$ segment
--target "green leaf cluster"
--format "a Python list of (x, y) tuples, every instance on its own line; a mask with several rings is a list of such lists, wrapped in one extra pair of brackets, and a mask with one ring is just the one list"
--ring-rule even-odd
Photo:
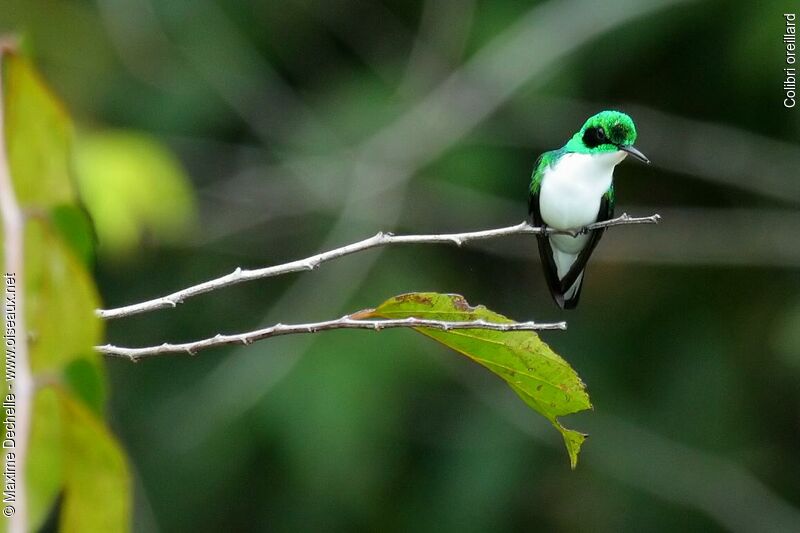
[[(94, 313), (100, 302), (90, 270), (93, 261), (94, 237), (91, 222), (79, 202), (73, 175), (73, 129), (69, 116), (26, 58), (10, 49), (4, 49), (2, 60), (4, 131), (11, 175), (17, 201), (25, 215), (24, 272), (19, 274), (25, 285), (19, 288), (27, 331), (17, 333), (19, 342), (28, 342), (31, 372), (36, 383), (28, 458), (24, 475), (27, 481), (29, 526), (35, 531), (42, 525), (61, 495), (59, 526), (64, 531), (126, 531), (129, 527), (130, 481), (125, 454), (103, 422), (106, 382), (102, 362), (92, 348), (102, 340), (103, 326)], [(5, 363), (5, 345), (2, 354)]]

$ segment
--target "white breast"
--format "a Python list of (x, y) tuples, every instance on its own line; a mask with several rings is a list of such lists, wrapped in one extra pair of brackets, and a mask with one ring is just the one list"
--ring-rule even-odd
[[(596, 221), (601, 199), (612, 183), (614, 167), (626, 157), (625, 152), (618, 151), (609, 153), (591, 155), (574, 153), (564, 155), (553, 165), (544, 172), (540, 194), (540, 210), (543, 220), (548, 226), (562, 230), (576, 230)], [(567, 236), (552, 236), (551, 241), (557, 248), (569, 253), (577, 253), (582, 249), (588, 236), (582, 236), (575, 238)]]
[(612, 183), (613, 169), (625, 156), (624, 152), (613, 152), (605, 154), (597, 154), (593, 155), (573, 153), (564, 155), (553, 165), (544, 172), (540, 195), (540, 208), (542, 217), (546, 224), (557, 229), (574, 230), (596, 221), (602, 195), (606, 192)]

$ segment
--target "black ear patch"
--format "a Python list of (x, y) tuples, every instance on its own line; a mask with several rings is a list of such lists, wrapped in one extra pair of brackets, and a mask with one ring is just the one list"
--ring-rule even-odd
[(610, 142), (606, 135), (604, 130), (600, 127), (591, 127), (586, 129), (582, 138), (584, 145), (589, 148), (594, 148), (602, 144), (605, 144)]

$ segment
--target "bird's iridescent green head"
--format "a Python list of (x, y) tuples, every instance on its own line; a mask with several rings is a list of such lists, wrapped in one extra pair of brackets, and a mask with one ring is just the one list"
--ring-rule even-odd
[(569, 152), (592, 154), (609, 153), (621, 150), (645, 162), (649, 163), (648, 159), (632, 145), (638, 136), (632, 119), (626, 114), (618, 111), (606, 110), (594, 115), (587, 120), (582, 127), (568, 142), (564, 148)]

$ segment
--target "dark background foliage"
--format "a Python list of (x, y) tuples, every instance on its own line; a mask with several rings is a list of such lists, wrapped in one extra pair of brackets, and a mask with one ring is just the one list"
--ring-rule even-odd
[[(765, 531), (798, 525), (800, 499), (798, 437), (800, 426), (800, 188), (800, 111), (782, 107), (784, 13), (798, 6), (792, 2), (679, 2), (603, 30), (586, 44), (572, 14), (589, 12), (600, 21), (646, 2), (550, 2), (540, 5), (508, 0), (328, 1), (101, 0), (61, 1), (6, 1), (0, 13), (0, 29), (24, 33), (35, 60), (85, 130), (108, 127), (147, 132), (171, 148), (189, 174), (200, 211), (192, 233), (171, 241), (147, 234), (135, 249), (102, 253), (96, 270), (106, 306), (135, 302), (246, 266), (263, 266), (301, 257), (384, 230), (424, 233), (487, 228), (519, 222), (526, 216), (526, 185), (537, 153), (560, 146), (589, 114), (611, 106), (631, 113), (639, 128), (639, 147), (654, 161), (650, 168), (628, 161), (616, 170), (618, 210), (640, 215), (661, 212), (663, 225), (609, 229), (588, 270), (581, 306), (564, 314), (550, 302), (531, 238), (515, 238), (467, 247), (395, 247), (351, 256), (309, 273), (261, 281), (199, 297), (176, 309), (110, 323), (107, 337), (119, 345), (141, 345), (186, 340), (273, 324), (333, 318), (407, 291), (455, 292), (515, 319), (568, 320), (569, 330), (543, 336), (586, 380), (596, 409), (566, 422), (590, 433), (577, 471), (571, 472), (559, 436), (488, 372), (411, 331), (332, 332), (137, 364), (109, 360), (112, 426), (129, 452), (136, 481), (136, 531), (354, 530)], [(553, 34), (473, 72), (469, 67), (523, 26), (554, 18), (560, 22), (539, 29)], [(169, 209), (174, 199), (168, 193), (150, 199)], [(437, 106), (413, 113), (432, 94)], [(440, 83), (457, 87), (436, 100)], [(550, 57), (542, 69), (527, 58)]]

